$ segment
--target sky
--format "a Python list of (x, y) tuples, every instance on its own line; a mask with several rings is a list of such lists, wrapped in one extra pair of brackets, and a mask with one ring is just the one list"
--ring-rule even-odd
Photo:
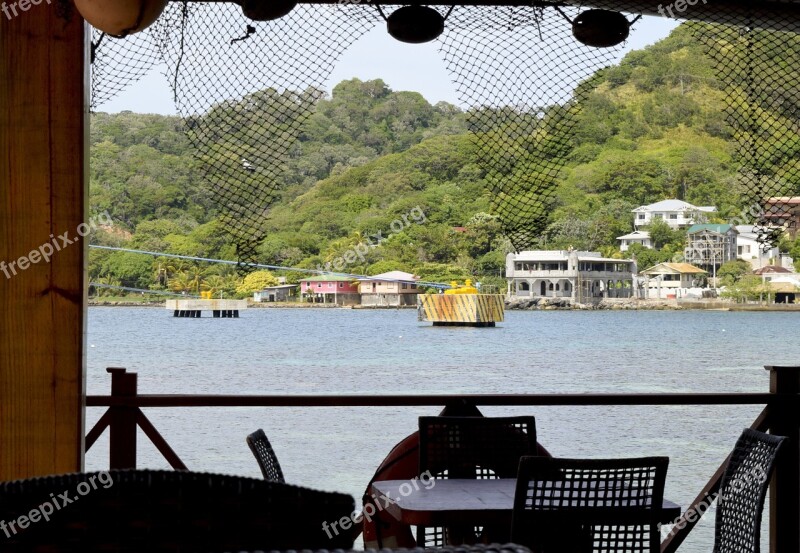
[[(401, 43), (390, 37), (383, 26), (379, 26), (366, 34), (349, 49), (340, 60), (325, 87), (329, 92), (338, 82), (355, 77), (364, 80), (381, 78), (393, 91), (408, 90), (420, 92), (431, 104), (442, 101), (458, 104), (458, 98), (437, 48), (436, 42), (419, 45)], [(142, 113), (177, 114), (166, 78), (166, 67), (157, 67), (150, 74), (109, 102), (97, 107), (98, 111), (114, 113), (126, 110)], [(666, 37), (679, 24), (675, 20), (663, 17), (643, 17), (634, 27), (628, 40), (624, 46), (623, 53), (642, 48)]]

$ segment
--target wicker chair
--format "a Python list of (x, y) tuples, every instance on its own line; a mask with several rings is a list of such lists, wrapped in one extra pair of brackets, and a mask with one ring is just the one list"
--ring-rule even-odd
[[(0, 520), (6, 525), (0, 529), (1, 550), (5, 553), (29, 552), (65, 553), (93, 551), (114, 552), (188, 552), (197, 553), (247, 550), (330, 549), (353, 547), (353, 536), (324, 530), (324, 524), (350, 517), (354, 507), (354, 499), (348, 495), (324, 492), (257, 479), (183, 471), (113, 470), (107, 472), (69, 474), (0, 483)], [(21, 516), (29, 517), (21, 524)]]
[[(516, 478), (520, 457), (537, 453), (535, 418), (530, 416), (516, 417), (419, 417), (420, 442), (419, 451), (420, 458), (419, 469), (421, 474), (428, 472), (435, 478), (464, 478), (471, 479)], [(508, 528), (499, 529), (478, 527), (462, 528), (417, 527), (417, 545), (423, 547), (440, 547), (454, 544), (506, 540), (509, 534)]]
[(263, 429), (259, 429), (246, 437), (246, 441), (258, 463), (265, 480), (276, 482), (286, 482), (276, 455)]
[(716, 513), (714, 553), (760, 553), (761, 521), (765, 498), (776, 457), (782, 444), (787, 438), (780, 436), (774, 436), (746, 428), (737, 441), (721, 482)]
[(520, 463), (515, 496), (511, 536), (512, 541), (529, 546), (536, 553), (566, 552), (575, 553), (657, 553), (660, 549), (659, 519), (669, 458), (661, 457), (586, 460), (537, 457), (524, 457)]

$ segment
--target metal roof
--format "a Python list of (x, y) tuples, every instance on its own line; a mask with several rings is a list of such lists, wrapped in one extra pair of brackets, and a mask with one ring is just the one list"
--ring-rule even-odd
[(650, 275), (673, 274), (696, 274), (707, 273), (707, 271), (688, 263), (668, 263), (660, 263), (646, 270), (640, 272), (640, 274)]

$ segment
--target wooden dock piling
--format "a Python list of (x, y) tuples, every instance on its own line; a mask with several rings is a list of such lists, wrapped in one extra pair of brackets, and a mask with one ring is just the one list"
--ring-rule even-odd
[(212, 311), (212, 318), (239, 318), (239, 311), (247, 308), (247, 300), (215, 299), (187, 299), (185, 300), (167, 300), (166, 305), (166, 309), (173, 311), (173, 317), (182, 318), (200, 318), (202, 315), (202, 311)]

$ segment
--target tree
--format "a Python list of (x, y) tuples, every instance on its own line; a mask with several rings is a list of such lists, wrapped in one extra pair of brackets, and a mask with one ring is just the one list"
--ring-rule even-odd
[(717, 277), (721, 279), (724, 285), (730, 285), (737, 282), (745, 275), (751, 272), (752, 269), (751, 264), (744, 260), (737, 259), (723, 263), (717, 271)]
[(279, 281), (271, 272), (264, 270), (259, 270), (248, 274), (236, 288), (236, 292), (241, 295), (248, 295), (253, 293), (253, 292), (262, 290), (267, 287), (278, 285)]
[(654, 219), (651, 224), (646, 227), (652, 241), (655, 249), (658, 250), (662, 249), (665, 245), (679, 241), (683, 242), (683, 233), (679, 230), (672, 229), (664, 219)]

